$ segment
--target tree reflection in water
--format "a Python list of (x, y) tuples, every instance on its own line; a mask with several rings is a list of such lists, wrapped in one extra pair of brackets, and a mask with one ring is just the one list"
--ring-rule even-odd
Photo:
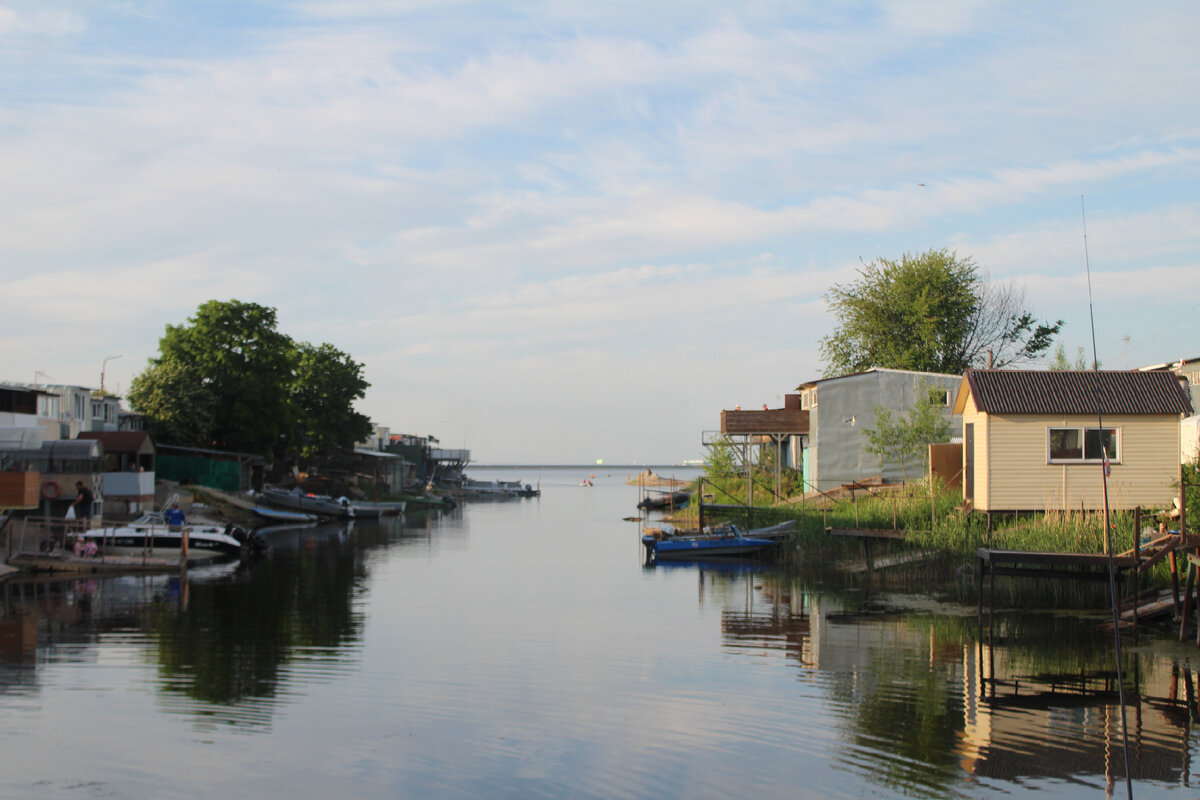
[(362, 616), (354, 607), (356, 587), (365, 573), (361, 552), (337, 535), (308, 535), (294, 548), (275, 543), (268, 559), (251, 565), (234, 583), (190, 585), (186, 608), (160, 604), (153, 622), (164, 689), (207, 703), (229, 705), (255, 698), (275, 698), (282, 666), (302, 660), (343, 661), (347, 656), (346, 646), (361, 638)]

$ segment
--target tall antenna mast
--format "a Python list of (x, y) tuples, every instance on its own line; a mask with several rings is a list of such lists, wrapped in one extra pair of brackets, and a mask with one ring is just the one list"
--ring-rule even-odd
[[(1084, 249), (1089, 301), (1089, 317), (1093, 354), (1093, 388), (1098, 424), (1097, 434), (1101, 450), (1104, 515), (1104, 541), (1108, 564), (1108, 573), (1113, 626), (1115, 665), (1119, 700), (1127, 797), (1133, 800), (1129, 754), (1128, 731), (1123, 675), (1122, 654), (1113, 550), (1111, 536), (1110, 511), (1107, 482), (1110, 466), (1104, 433), (1094, 316), (1089, 258), (1087, 244), (1085, 200), (1081, 194), (1081, 213), (1083, 228)], [(1139, 536), (1140, 532), (1134, 530), (1134, 537)]]

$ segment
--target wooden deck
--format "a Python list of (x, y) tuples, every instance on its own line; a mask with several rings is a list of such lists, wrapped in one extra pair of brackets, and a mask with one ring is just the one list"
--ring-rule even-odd
[(907, 536), (907, 531), (884, 529), (847, 529), (827, 527), (825, 531), (825, 535), (856, 538), (866, 540), (888, 540), (893, 541), (904, 540)]
[[(1118, 583), (1132, 569), (1134, 578), (1134, 596), (1118, 602), (1118, 624), (1123, 627), (1131, 625), (1136, 633), (1139, 621), (1172, 614), (1179, 620), (1179, 640), (1184, 641), (1194, 607), (1196, 619), (1200, 622), (1200, 536), (1166, 532), (1161, 529), (1158, 536), (1137, 544), (1134, 548), (1112, 556), (1111, 563)], [(984, 609), (984, 578), (999, 576), (1085, 580), (1107, 580), (1110, 560), (1106, 554), (1017, 551), (981, 547), (976, 550), (979, 561), (979, 610), (981, 625)], [(1140, 571), (1149, 569), (1164, 559), (1170, 560), (1172, 584), (1170, 589), (1139, 594), (1136, 578)], [(1186, 582), (1181, 595), (1179, 564), (1185, 566)], [(1196, 644), (1200, 647), (1200, 623), (1196, 627)], [(1120, 608), (1126, 601), (1132, 607)]]
[[(1105, 554), (1005, 550), (982, 547), (976, 550), (982, 566), (989, 574), (999, 576), (1096, 580), (1107, 579), (1109, 559)], [(1137, 560), (1131, 555), (1113, 555), (1113, 566), (1118, 572), (1133, 568)]]
[[(8, 559), (9, 565), (31, 572), (73, 574), (118, 574), (161, 573), (178, 571), (185, 565), (177, 558), (108, 555), (96, 557), (82, 557), (66, 553), (40, 553), (18, 552)], [(200, 553), (198, 557), (189, 558), (185, 566), (197, 566), (210, 563), (218, 558), (217, 554)]]
[(863, 542), (864, 562), (862, 569), (855, 568), (850, 571), (872, 573), (877, 569), (907, 563), (912, 561), (895, 558), (878, 561), (875, 559), (873, 543), (887, 541), (903, 541), (907, 535), (907, 531), (886, 529), (849, 529), (826, 527), (825, 535), (858, 539)]

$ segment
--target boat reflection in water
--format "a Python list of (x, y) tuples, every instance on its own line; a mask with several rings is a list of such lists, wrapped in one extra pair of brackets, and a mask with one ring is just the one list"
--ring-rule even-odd
[[(275, 708), (307, 680), (327, 680), (329, 674), (354, 668), (364, 619), (354, 603), (354, 587), (365, 575), (361, 553), (350, 538), (355, 523), (340, 521), (320, 524), (270, 526), (255, 531), (270, 547), (262, 558), (192, 567), (181, 574), (107, 576), (84, 579), (12, 578), (4, 584), (4, 660), (10, 667), (8, 678), (36, 676), (36, 664), (68, 657), (96, 662), (110, 633), (117, 631), (131, 643), (147, 649), (158, 664), (157, 692), (166, 711), (190, 715), (203, 727), (231, 725), (249, 730), (270, 728)], [(400, 529), (404, 522), (392, 519), (386, 528)]]
[[(94, 793), (116, 796), (209, 795), (236, 797), (856, 797), (981, 798), (1042, 792), (1049, 796), (1097, 797), (1121, 777), (1119, 716), (1111, 679), (1110, 639), (1087, 613), (998, 614), (990, 631), (980, 630), (975, 607), (941, 603), (888, 574), (851, 576), (807, 571), (797, 576), (741, 559), (641, 566), (644, 547), (623, 522), (637, 489), (607, 475), (586, 493), (577, 489), (578, 469), (540, 473), (544, 493), (537, 502), (465, 504), (452, 512), (271, 530), (260, 534), (271, 546), (262, 558), (184, 574), (49, 581), (14, 578), (0, 586), (0, 710), (9, 734), (0, 796)], [(1137, 797), (1194, 796), (1196, 649), (1147, 637), (1125, 657)]]

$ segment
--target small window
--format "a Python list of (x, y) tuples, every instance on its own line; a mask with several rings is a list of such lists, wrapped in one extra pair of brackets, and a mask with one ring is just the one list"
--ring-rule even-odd
[(1099, 463), (1107, 452), (1108, 461), (1114, 463), (1119, 462), (1119, 438), (1117, 429), (1079, 428), (1048, 428), (1048, 460), (1052, 463)]

